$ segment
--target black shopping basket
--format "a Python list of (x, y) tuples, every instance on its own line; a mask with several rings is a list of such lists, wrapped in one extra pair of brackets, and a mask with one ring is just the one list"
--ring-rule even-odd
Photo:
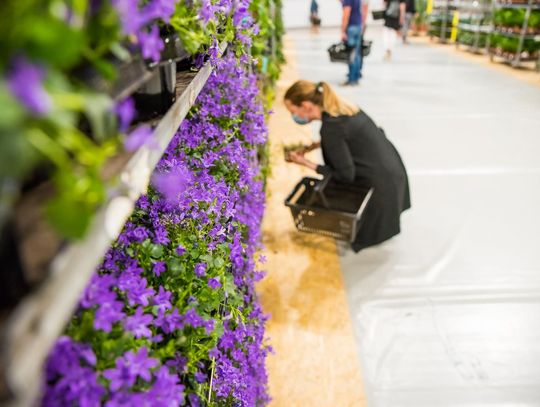
[(358, 232), (366, 208), (372, 196), (374, 189), (333, 183), (329, 183), (330, 177), (321, 180), (314, 178), (304, 177), (295, 187), (285, 201), (285, 205), (290, 208), (296, 228), (300, 231), (319, 234), (341, 240), (353, 242)]
[[(327, 50), (331, 61), (332, 62), (344, 63), (349, 64), (351, 61), (352, 52), (354, 47), (349, 46), (346, 42), (342, 42), (331, 45)], [(361, 51), (363, 57), (367, 57), (370, 53), (372, 44), (372, 40), (366, 40), (362, 39), (361, 44)]]

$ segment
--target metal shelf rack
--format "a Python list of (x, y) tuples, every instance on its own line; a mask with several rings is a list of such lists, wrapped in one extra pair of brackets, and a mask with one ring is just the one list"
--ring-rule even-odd
[[(487, 47), (491, 62), (498, 58), (516, 68), (523, 67), (523, 62), (536, 62), (536, 71), (540, 71), (540, 27), (530, 27), (531, 16), (533, 12), (540, 12), (540, 0), (515, 1), (505, 0), (494, 0), (493, 5), (493, 14), (502, 9), (517, 9), (524, 10), (524, 17), (520, 27), (515, 26), (511, 27), (492, 24), (492, 32), (489, 38)], [(509, 51), (500, 46), (493, 46), (493, 42), (496, 37), (502, 37), (511, 38), (517, 41), (517, 46), (515, 50)], [(532, 50), (525, 47), (526, 43), (532, 45)]]
[[(213, 71), (211, 65), (207, 64), (197, 72), (179, 72), (177, 76), (176, 101), (155, 127), (154, 132), (155, 143), (151, 146), (144, 146), (134, 153), (119, 173), (120, 184), (108, 200), (95, 215), (88, 232), (82, 240), (69, 245), (56, 256), (51, 264), (49, 276), (39, 289), (24, 299), (11, 314), (4, 326), (1, 341), (0, 366), (0, 392), (10, 396), (10, 405), (17, 406), (33, 405), (41, 385), (42, 367), (50, 349), (73, 314), (82, 293), (112, 242), (117, 238), (134, 207), (136, 201), (147, 190), (152, 172)], [(221, 53), (225, 52), (227, 44), (221, 44)]]
[(458, 24), (458, 33), (456, 41), (456, 48), (461, 45), (465, 46), (467, 51), (474, 53), (480, 53), (486, 49), (487, 39), (492, 30), (490, 22), (492, 14), (492, 9), (491, 0), (472, 0), (470, 1), (462, 1), (458, 3), (459, 16), (460, 20)]
[(440, 42), (445, 43), (452, 39), (455, 35), (457, 20), (456, 22), (457, 2), (453, 0), (441, 0), (439, 1), (434, 1), (433, 6), (433, 12), (429, 14), (428, 20), (429, 24), (428, 29), (428, 34), (430, 39), (437, 38)]

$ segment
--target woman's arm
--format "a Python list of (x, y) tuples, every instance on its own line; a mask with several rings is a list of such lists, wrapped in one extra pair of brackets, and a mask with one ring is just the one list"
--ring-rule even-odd
[(318, 165), (304, 157), (302, 153), (296, 152), (291, 152), (289, 156), (290, 160), (295, 163), (304, 166), (321, 174), (324, 175), (332, 174), (336, 180), (346, 182), (353, 182), (355, 178), (356, 172), (352, 155), (342, 133), (331, 134), (327, 147), (325, 145), (325, 154), (333, 165)]
[(325, 155), (331, 165), (317, 166), (316, 171), (323, 175), (328, 175), (330, 172), (334, 178), (338, 181), (349, 183), (354, 181), (356, 174), (356, 170), (350, 150), (343, 136), (339, 135), (335, 135), (325, 148)]
[(302, 152), (305, 153), (310, 152), (321, 147), (321, 143), (319, 142), (314, 142), (310, 145), (305, 147)]

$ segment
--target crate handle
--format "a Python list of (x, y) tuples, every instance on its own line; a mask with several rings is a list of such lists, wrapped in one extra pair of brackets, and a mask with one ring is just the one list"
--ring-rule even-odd
[(318, 181), (315, 185), (311, 196), (307, 202), (307, 205), (312, 205), (314, 200), (317, 194), (320, 198), (324, 207), (329, 210), (330, 206), (324, 194), (324, 190), (328, 184), (333, 175), (329, 174), (323, 177), (323, 179)]
[(359, 219), (362, 215), (373, 194), (375, 188), (371, 187), (365, 197), (357, 213), (356, 214), (356, 219)]

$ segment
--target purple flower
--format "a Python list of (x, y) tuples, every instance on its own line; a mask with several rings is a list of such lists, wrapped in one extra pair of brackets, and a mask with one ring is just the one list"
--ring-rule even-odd
[(109, 274), (102, 275), (94, 274), (81, 299), (80, 304), (82, 308), (90, 308), (96, 305), (113, 302), (117, 296), (111, 289), (116, 283), (116, 278)]
[(162, 286), (160, 286), (159, 289), (158, 293), (153, 299), (153, 305), (157, 306), (158, 311), (162, 311), (163, 312), (171, 308), (172, 307), (171, 303), (172, 293), (168, 291)]
[(201, 6), (198, 11), (199, 15), (199, 16), (205, 25), (211, 20), (215, 19), (216, 8), (212, 4), (210, 0), (202, 0), (202, 2)]
[(195, 266), (194, 270), (195, 274), (197, 277), (201, 277), (205, 276), (206, 272), (207, 265), (204, 263), (197, 263)]
[(142, 54), (145, 59), (150, 59), (156, 63), (160, 61), (160, 52), (164, 49), (164, 45), (163, 41), (160, 36), (158, 28), (155, 24), (151, 28), (149, 32), (145, 31), (140, 31), (138, 35), (138, 39), (141, 46), (141, 50)]
[(169, 243), (168, 233), (166, 228), (160, 226), (155, 229), (154, 234), (155, 236), (154, 241), (156, 244), (160, 244), (165, 245)]
[(179, 383), (179, 379), (177, 375), (173, 375), (169, 372), (169, 368), (166, 366), (161, 366), (155, 373), (156, 380), (153, 386), (148, 392), (150, 401), (152, 399), (151, 406), (161, 406), (166, 407), (183, 405), (184, 401), (184, 391), (185, 387)]
[(201, 405), (201, 401), (199, 397), (195, 394), (194, 393), (190, 393), (188, 396), (188, 398), (191, 407), (200, 407)]
[(122, 101), (118, 102), (113, 111), (118, 115), (119, 123), (119, 128), (121, 132), (126, 132), (129, 126), (135, 117), (136, 113), (134, 101), (132, 98), (127, 98)]
[(124, 304), (119, 301), (113, 301), (111, 302), (102, 303), (97, 309), (95, 313), (94, 320), (94, 328), (97, 330), (102, 330), (106, 332), (111, 332), (113, 324), (121, 320), (125, 317), (125, 313), (123, 312)]
[(160, 327), (166, 334), (169, 334), (184, 327), (184, 318), (180, 314), (177, 308), (174, 308), (172, 312), (165, 315), (163, 311), (159, 311), (158, 316), (156, 321), (156, 325)]
[(142, 27), (152, 20), (153, 16), (140, 13), (138, 7), (138, 0), (112, 0), (111, 2), (113, 6), (119, 14), (122, 26), (123, 32), (126, 35), (134, 34)]
[(50, 97), (43, 87), (43, 82), (45, 75), (45, 70), (40, 66), (31, 63), (25, 58), (20, 56), (13, 61), (11, 69), (7, 77), (7, 84), (10, 91), (17, 100), (29, 110), (37, 116), (42, 116), (48, 113), (52, 108), (52, 101)]
[(105, 370), (103, 376), (109, 380), (110, 380), (110, 389), (115, 392), (122, 388), (128, 388), (134, 385), (135, 381), (139, 377), (147, 382), (151, 381), (152, 376), (150, 370), (158, 365), (158, 360), (154, 358), (148, 357), (148, 351), (146, 347), (141, 347), (136, 354), (132, 351), (127, 352), (121, 357), (117, 359), (115, 368)]
[(131, 235), (135, 242), (142, 242), (146, 239), (147, 239), (149, 235), (147, 230), (143, 227), (136, 227), (131, 233)]
[(152, 184), (165, 198), (169, 203), (177, 203), (181, 197), (193, 182), (193, 177), (189, 169), (184, 166), (180, 165), (167, 172), (156, 173), (153, 178)]
[(158, 261), (154, 263), (153, 268), (153, 272), (158, 276), (160, 276), (165, 270), (166, 272), (166, 263), (162, 261)]
[(196, 372), (194, 376), (196, 381), (199, 383), (204, 383), (207, 379), (207, 375), (201, 372)]
[(125, 293), (128, 300), (128, 304), (131, 306), (139, 305), (146, 306), (149, 304), (149, 299), (156, 293), (153, 289), (148, 287), (146, 279), (142, 278), (143, 279), (134, 279), (133, 282)]
[(157, 19), (161, 19), (168, 23), (175, 9), (175, 0), (154, 0), (146, 6), (143, 10), (143, 14), (152, 16), (152, 18)]
[(221, 284), (218, 278), (210, 278), (208, 282), (208, 286), (213, 289), (217, 289), (221, 287)]
[(124, 328), (133, 334), (135, 338), (139, 338), (144, 337), (150, 338), (152, 335), (152, 331), (147, 327), (153, 322), (153, 316), (149, 314), (144, 314), (144, 310), (140, 307), (135, 310), (134, 315), (127, 317), (124, 322)]
[(176, 253), (178, 256), (182, 256), (186, 251), (186, 249), (181, 245), (179, 245), (176, 249)]
[(143, 146), (147, 146), (151, 147), (155, 146), (155, 140), (153, 140), (153, 132), (149, 125), (141, 125), (131, 132), (127, 137), (125, 141), (124, 145), (127, 151), (134, 151), (138, 149)]
[(176, 354), (174, 358), (166, 362), (166, 365), (170, 368), (174, 369), (176, 371), (180, 374), (188, 373), (187, 372), (187, 365), (188, 359), (180, 354)]

